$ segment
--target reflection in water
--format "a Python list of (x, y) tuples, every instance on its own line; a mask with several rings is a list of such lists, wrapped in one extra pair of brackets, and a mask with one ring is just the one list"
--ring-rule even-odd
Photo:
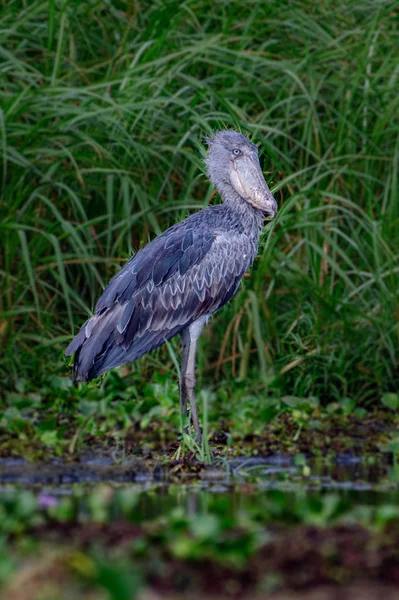
[(398, 470), (386, 460), (376, 463), (367, 463), (357, 457), (346, 454), (339, 456), (333, 461), (319, 459), (307, 460), (302, 456), (298, 457), (275, 456), (263, 458), (234, 459), (228, 462), (204, 468), (194, 475), (189, 471), (176, 471), (177, 464), (168, 468), (142, 461), (128, 461), (122, 464), (110, 464), (109, 459), (102, 460), (89, 457), (85, 462), (77, 464), (58, 463), (35, 465), (13, 460), (2, 460), (0, 464), (0, 500), (21, 487), (31, 489), (37, 493), (41, 506), (53, 506), (58, 497), (80, 495), (97, 489), (99, 483), (109, 484), (114, 488), (124, 490), (136, 498), (135, 509), (138, 518), (149, 519), (168, 513), (175, 508), (182, 508), (187, 516), (206, 512), (217, 496), (227, 514), (255, 507), (261, 512), (273, 510), (271, 506), (277, 503), (283, 511), (294, 513), (305, 497), (307, 503), (329, 494), (336, 494), (339, 499), (353, 505), (376, 505), (384, 502), (397, 503), (399, 499)]

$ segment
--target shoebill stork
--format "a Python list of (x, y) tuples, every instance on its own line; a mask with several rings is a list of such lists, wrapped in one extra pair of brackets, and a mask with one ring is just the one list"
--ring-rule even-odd
[(205, 161), (209, 178), (219, 193), (223, 202), (200, 211), (167, 229), (136, 253), (111, 280), (96, 304), (94, 314), (82, 327), (65, 351), (67, 356), (74, 354), (73, 376), (76, 381), (88, 381), (113, 368), (135, 360), (180, 333), (182, 340), (182, 361), (180, 390), (181, 412), (187, 416), (187, 400), (190, 405), (192, 422), (199, 440), (201, 436), (195, 398), (195, 363), (197, 342), (203, 327), (211, 315), (223, 307), (234, 295), (246, 270), (251, 266), (257, 253), (261, 229), (265, 218), (273, 218), (277, 211), (277, 204), (264, 179), (259, 161), (257, 147), (240, 133), (224, 130), (207, 139), (208, 151)]

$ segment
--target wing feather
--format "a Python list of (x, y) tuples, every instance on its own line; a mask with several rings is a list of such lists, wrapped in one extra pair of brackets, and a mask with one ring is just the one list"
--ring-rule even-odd
[(132, 361), (171, 338), (200, 317), (211, 314), (222, 307), (234, 294), (245, 270), (253, 260), (256, 250), (244, 252), (243, 248), (248, 247), (248, 239), (243, 232), (226, 233), (215, 230), (201, 222), (196, 227), (194, 219), (188, 219), (160, 235), (136, 254), (111, 281), (97, 303), (94, 316), (87, 322), (68, 348), (70, 354), (76, 352), (75, 358), (77, 379), (88, 380), (115, 366)]

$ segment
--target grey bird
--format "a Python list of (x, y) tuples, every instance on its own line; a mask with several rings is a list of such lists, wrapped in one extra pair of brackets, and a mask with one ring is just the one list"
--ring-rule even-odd
[(277, 213), (277, 204), (263, 177), (256, 146), (239, 132), (223, 130), (206, 139), (208, 151), (205, 161), (209, 178), (220, 194), (223, 204), (211, 206), (192, 215), (163, 232), (135, 254), (112, 279), (97, 302), (93, 316), (86, 321), (66, 350), (66, 356), (74, 355), (73, 376), (76, 381), (88, 381), (113, 368), (135, 360), (178, 334), (181, 335), (183, 349), (180, 388), (181, 411), (186, 417), (188, 413), (187, 399), (190, 404), (192, 422), (198, 439), (201, 435), (195, 398), (195, 366), (197, 342), (203, 327), (211, 315), (223, 307), (234, 295), (245, 272), (252, 264), (257, 254), (261, 229), (265, 218), (272, 219)]

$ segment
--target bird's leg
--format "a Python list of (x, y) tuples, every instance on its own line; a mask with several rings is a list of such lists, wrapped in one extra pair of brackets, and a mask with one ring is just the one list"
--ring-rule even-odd
[(190, 403), (191, 417), (197, 437), (197, 441), (201, 443), (202, 437), (201, 428), (200, 428), (194, 390), (195, 388), (195, 366), (197, 342), (203, 326), (205, 322), (205, 318), (201, 318), (184, 330), (182, 334), (183, 356), (181, 378), (181, 409), (183, 414), (187, 414), (187, 396)]
[(184, 375), (187, 369), (189, 349), (190, 347), (189, 342), (190, 341), (184, 338), (189, 336), (184, 336), (184, 331), (181, 337), (182, 337), (182, 349), (183, 347), (182, 360), (181, 372), (180, 381), (180, 408), (183, 419), (188, 416), (187, 403), (187, 389), (185, 380)]

